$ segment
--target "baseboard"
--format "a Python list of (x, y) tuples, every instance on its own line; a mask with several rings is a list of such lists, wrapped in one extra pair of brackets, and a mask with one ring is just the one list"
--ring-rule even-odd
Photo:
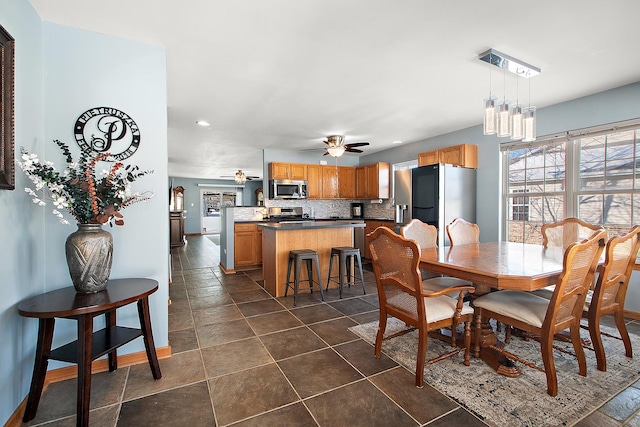
[(228, 269), (221, 263), (220, 262), (219, 266), (224, 274), (235, 274), (236, 272), (236, 270), (232, 269)]
[[(49, 384), (77, 377), (77, 366), (73, 365), (48, 371), (46, 375), (43, 389), (44, 393)], [(135, 365), (148, 362), (147, 356), (145, 351), (118, 356), (117, 360), (119, 368)], [(26, 406), (28, 397), (27, 395), (6, 422), (4, 427), (20, 427), (22, 423), (22, 419)], [(108, 371), (108, 359), (102, 359), (92, 362), (92, 374)], [(158, 359), (163, 359), (170, 358), (172, 354), (170, 346), (155, 349)]]
[(626, 310), (624, 310), (624, 317), (627, 318), (640, 321), (640, 313), (638, 312)]

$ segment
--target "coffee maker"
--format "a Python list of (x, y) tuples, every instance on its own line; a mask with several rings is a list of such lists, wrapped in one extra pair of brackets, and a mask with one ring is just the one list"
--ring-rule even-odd
[(363, 218), (364, 209), (363, 208), (363, 203), (351, 203), (351, 217), (355, 219), (358, 218)]

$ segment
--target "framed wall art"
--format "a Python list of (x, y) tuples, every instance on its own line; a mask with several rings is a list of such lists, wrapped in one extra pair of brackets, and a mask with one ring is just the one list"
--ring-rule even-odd
[(14, 105), (15, 45), (15, 41), (7, 31), (0, 25), (0, 189), (4, 189), (11, 190), (15, 189), (15, 164), (14, 119)]

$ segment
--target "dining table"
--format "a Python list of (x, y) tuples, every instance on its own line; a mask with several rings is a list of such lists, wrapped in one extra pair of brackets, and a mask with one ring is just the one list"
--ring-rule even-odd
[[(421, 250), (420, 268), (435, 273), (458, 278), (472, 282), (476, 291), (471, 296), (473, 305), (473, 299), (495, 290), (508, 290), (533, 291), (555, 284), (563, 269), (563, 260), (564, 252), (562, 248), (522, 243), (501, 241), (438, 247)], [(473, 337), (473, 341), (480, 339), (480, 358), (500, 374), (511, 377), (520, 376), (520, 370), (497, 349), (504, 347), (504, 343), (500, 342), (489, 323), (489, 319), (482, 318), (481, 337)]]

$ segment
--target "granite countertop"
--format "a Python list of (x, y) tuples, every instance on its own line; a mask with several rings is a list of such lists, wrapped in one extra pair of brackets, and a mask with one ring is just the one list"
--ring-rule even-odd
[(312, 220), (304, 220), (293, 222), (282, 222), (278, 223), (272, 222), (262, 222), (258, 224), (259, 227), (267, 229), (280, 230), (296, 230), (311, 229), (334, 228), (340, 228), (349, 227), (353, 228), (364, 227), (365, 225), (364, 220), (357, 220), (345, 219), (343, 220), (320, 221)]

